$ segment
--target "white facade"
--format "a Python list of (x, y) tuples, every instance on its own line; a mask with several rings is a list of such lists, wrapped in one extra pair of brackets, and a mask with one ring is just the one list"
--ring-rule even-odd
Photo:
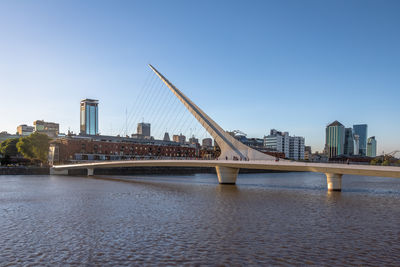
[(277, 135), (273, 136), (269, 135), (271, 136), (265, 136), (264, 139), (264, 147), (274, 151), (281, 152), (285, 153), (285, 156), (288, 157), (290, 148), (289, 147), (290, 137), (287, 135)]
[(288, 132), (281, 132), (273, 129), (270, 131), (270, 135), (264, 137), (264, 147), (273, 151), (281, 152), (285, 153), (285, 157), (288, 158), (297, 160), (304, 159), (304, 148), (305, 150), (304, 138), (295, 136), (294, 137), (290, 137)]
[(264, 147), (269, 148), (267, 149), (275, 150), (279, 152), (284, 152), (282, 151), (283, 137), (281, 136), (278, 135), (274, 136), (265, 136), (264, 139)]
[(359, 155), (359, 135), (354, 135), (354, 155)]

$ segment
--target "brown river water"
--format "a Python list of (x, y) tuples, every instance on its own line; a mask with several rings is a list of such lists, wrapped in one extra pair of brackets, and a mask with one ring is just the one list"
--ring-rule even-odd
[(58, 266), (62, 265), (83, 266), (206, 265), (232, 266), (267, 265), (288, 265), (341, 266), (345, 265), (380, 266), (400, 266), (400, 179), (354, 176), (343, 176), (343, 192), (327, 192), (325, 175), (316, 173), (268, 173), (264, 174), (239, 174), (237, 185), (218, 185), (214, 174), (147, 176), (100, 176), (96, 178), (52, 176), (0, 176), (0, 266)]

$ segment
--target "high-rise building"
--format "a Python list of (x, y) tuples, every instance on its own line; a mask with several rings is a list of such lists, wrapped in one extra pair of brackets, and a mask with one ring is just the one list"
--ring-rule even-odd
[(23, 136), (27, 136), (31, 134), (31, 132), (32, 134), (35, 128), (33, 126), (29, 126), (25, 124), (22, 125), (20, 125), (17, 127), (17, 131), (18, 135)]
[(59, 132), (59, 124), (57, 123), (50, 122), (46, 122), (42, 120), (37, 120), (33, 122), (34, 127), (34, 131), (37, 132), (45, 134), (52, 138), (56, 138), (58, 136)]
[(354, 155), (359, 155), (359, 136), (355, 134), (354, 137)]
[(300, 137), (296, 136), (291, 137), (288, 132), (282, 132), (275, 129), (271, 129), (270, 135), (264, 137), (264, 147), (271, 151), (282, 152), (284, 153), (286, 158), (294, 159), (295, 160), (304, 159), (304, 152), (305, 146), (304, 141), (304, 137)]
[(359, 124), (357, 125), (353, 125), (353, 130), (354, 134), (359, 136), (359, 151), (358, 155), (364, 156), (366, 155), (367, 141), (367, 128), (368, 128), (367, 124)]
[(146, 123), (142, 122), (137, 124), (137, 134), (142, 136), (144, 138), (150, 138), (151, 136), (151, 125), (150, 123)]
[(336, 120), (330, 124), (326, 127), (326, 134), (325, 151), (328, 157), (328, 158), (332, 158), (344, 154), (345, 132), (345, 128), (340, 122)]
[(344, 155), (349, 156), (353, 155), (354, 153), (354, 142), (353, 129), (351, 128), (345, 128), (345, 133), (344, 150)]
[(288, 158), (296, 160), (303, 159), (304, 159), (304, 151), (305, 147), (304, 142), (304, 137), (292, 136), (294, 137), (289, 137), (289, 154)]
[(97, 135), (98, 133), (98, 105), (99, 101), (97, 100), (89, 99), (85, 99), (80, 102), (80, 133), (84, 135)]
[(289, 157), (290, 143), (290, 139), (289, 134), (288, 132), (284, 132), (278, 131), (275, 129), (271, 129), (270, 131), (270, 135), (266, 136), (264, 136), (264, 147), (272, 151), (283, 152), (287, 158)]
[(371, 136), (373, 137), (369, 137), (367, 143), (367, 156), (370, 157), (376, 157), (377, 146), (377, 142), (376, 141), (375, 136)]

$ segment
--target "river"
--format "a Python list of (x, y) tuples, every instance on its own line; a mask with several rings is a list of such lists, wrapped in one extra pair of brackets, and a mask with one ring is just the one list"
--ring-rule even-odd
[(0, 266), (13, 265), (45, 265), (49, 266), (68, 265), (84, 266), (151, 265), (310, 265), (349, 265), (400, 266), (400, 179), (344, 175), (342, 192), (327, 192), (325, 176), (319, 173), (296, 173), (239, 174), (237, 185), (218, 185), (216, 176), (211, 174), (150, 176), (101, 176), (96, 178), (55, 176), (0, 176)]

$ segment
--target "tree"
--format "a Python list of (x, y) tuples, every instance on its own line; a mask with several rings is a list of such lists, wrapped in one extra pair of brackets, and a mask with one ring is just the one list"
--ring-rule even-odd
[(5, 157), (14, 157), (18, 155), (18, 150), (16, 146), (19, 140), (19, 138), (10, 138), (0, 143), (0, 153)]
[(29, 137), (31, 140), (34, 156), (35, 154), (36, 159), (40, 160), (43, 163), (47, 162), (48, 159), (49, 145), (50, 138), (45, 134), (41, 134), (36, 132), (36, 133), (31, 134)]
[(38, 160), (42, 162), (43, 163), (47, 162), (48, 158), (49, 143), (50, 139), (47, 135), (36, 132), (26, 137), (20, 138), (19, 142), (17, 144), (18, 151), (25, 157), (30, 159), (33, 160)]
[(28, 135), (28, 137), (22, 137), (20, 138), (18, 143), (17, 144), (17, 148), (20, 153), (26, 158), (33, 160), (35, 157), (34, 153), (33, 152), (32, 144), (31, 140)]
[(377, 165), (378, 163), (378, 159), (374, 158), (376, 159), (374, 159), (370, 161), (370, 165)]

